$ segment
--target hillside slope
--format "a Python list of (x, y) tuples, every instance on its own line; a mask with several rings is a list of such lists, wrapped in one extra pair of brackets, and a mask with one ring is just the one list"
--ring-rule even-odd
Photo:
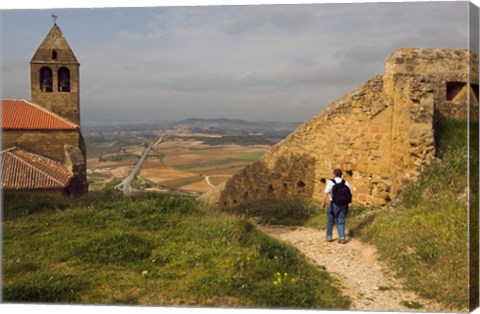
[(349, 299), (341, 294), (335, 283), (326, 272), (311, 265), (291, 246), (284, 245), (264, 235), (245, 219), (231, 216), (200, 204), (190, 198), (154, 193), (145, 193), (130, 198), (114, 193), (92, 193), (88, 196), (80, 199), (23, 196), (6, 198), (7, 219), (3, 223), (3, 301), (12, 302), (144, 305), (167, 306), (265, 307), (334, 309), (349, 307)]

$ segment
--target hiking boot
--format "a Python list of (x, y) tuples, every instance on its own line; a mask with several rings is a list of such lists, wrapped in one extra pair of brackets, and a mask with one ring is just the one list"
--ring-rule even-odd
[(346, 239), (340, 239), (339, 238), (338, 243), (342, 244), (346, 244), (347, 243)]
[(327, 243), (328, 242), (332, 242), (333, 241), (332, 237), (328, 236), (326, 238)]

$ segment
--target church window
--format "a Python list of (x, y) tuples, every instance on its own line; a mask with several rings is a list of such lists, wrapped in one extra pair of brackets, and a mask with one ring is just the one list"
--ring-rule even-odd
[(51, 92), (53, 91), (52, 84), (52, 70), (48, 67), (42, 67), (40, 70), (40, 90), (44, 92)]
[(70, 92), (70, 72), (68, 68), (64, 67), (63, 67), (59, 69), (58, 74), (58, 91), (61, 92)]
[(57, 54), (56, 50), (53, 50), (52, 53), (52, 59), (55, 60), (56, 60), (58, 55)]

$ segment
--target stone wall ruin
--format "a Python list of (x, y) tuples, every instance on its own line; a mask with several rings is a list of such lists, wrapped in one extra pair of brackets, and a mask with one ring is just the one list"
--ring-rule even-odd
[(391, 201), (405, 180), (414, 180), (436, 156), (434, 126), (436, 119), (450, 117), (466, 120), (478, 120), (478, 55), (466, 49), (412, 49), (404, 48), (396, 51), (386, 60), (384, 74), (375, 77), (336, 101), (307, 121), (285, 139), (276, 145), (259, 160), (239, 172), (227, 181), (219, 196), (220, 206), (231, 206), (244, 201), (272, 198), (277, 199), (298, 195), (302, 195), (318, 200), (322, 199), (326, 180), (331, 179), (333, 168), (341, 168), (353, 188), (354, 202), (370, 205), (385, 205)]

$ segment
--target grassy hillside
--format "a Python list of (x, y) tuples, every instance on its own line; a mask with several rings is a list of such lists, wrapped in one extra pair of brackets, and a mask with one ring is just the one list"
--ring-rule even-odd
[(92, 193), (88, 196), (78, 199), (36, 198), (29, 196), (15, 197), (5, 195), (5, 220), (3, 224), (3, 293), (5, 302), (171, 305), (316, 308), (348, 308), (349, 300), (340, 293), (327, 273), (310, 265), (294, 248), (279, 243), (259, 232), (246, 220), (204, 206), (189, 198), (157, 194), (143, 194), (128, 199), (112, 191), (105, 193)]

